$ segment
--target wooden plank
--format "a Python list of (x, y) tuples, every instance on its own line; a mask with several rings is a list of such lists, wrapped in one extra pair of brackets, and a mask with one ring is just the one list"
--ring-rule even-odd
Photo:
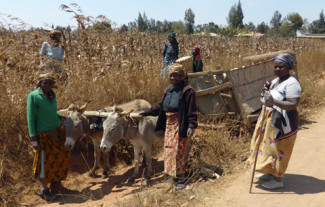
[[(106, 112), (90, 111), (85, 111), (83, 114), (88, 117), (90, 116), (94, 116), (106, 118), (111, 112)], [(143, 117), (138, 114), (140, 113), (131, 113), (123, 112), (119, 114), (124, 115), (130, 114), (129, 115), (130, 117), (136, 119), (140, 119)]]
[(209, 95), (201, 96), (197, 97), (197, 103), (198, 109), (202, 115), (209, 115), (218, 113), (222, 113), (224, 118), (224, 115), (225, 117), (227, 111), (223, 99), (218, 92), (217, 94), (213, 95)]
[(235, 102), (238, 104), (240, 112), (243, 118), (246, 118), (246, 115), (253, 113), (261, 108), (260, 95), (263, 85), (266, 80), (270, 81), (275, 78), (273, 67), (273, 61), (266, 61), (268, 62), (257, 63), (259, 64), (249, 66), (244, 68), (240, 68), (234, 69), (227, 71), (227, 76), (232, 84), (233, 88)]
[(254, 63), (267, 60), (271, 59), (275, 57), (275, 55), (282, 53), (286, 53), (293, 54), (295, 53), (293, 51), (288, 49), (289, 50), (283, 50), (269, 53), (258, 55), (250, 56), (242, 58), (244, 59), (242, 60), (246, 63)]
[(192, 79), (189, 80), (191, 86), (197, 91), (210, 88), (218, 84), (212, 75), (207, 75), (209, 76), (203, 76)]
[(232, 95), (223, 93), (220, 93), (221, 96), (224, 97), (232, 99)]
[(225, 127), (222, 125), (215, 125), (205, 124), (199, 123), (198, 126), (198, 128), (206, 128), (215, 129), (219, 129)]
[(218, 85), (210, 88), (196, 91), (196, 96), (202, 96), (212, 94), (214, 94), (222, 90), (224, 90), (232, 87), (232, 84), (229, 82), (225, 83), (221, 85)]
[(193, 78), (197, 78), (202, 76), (217, 75), (224, 75), (222, 74), (226, 72), (221, 70), (216, 70), (214, 71), (199, 72), (195, 73), (188, 73), (188, 78), (193, 79)]

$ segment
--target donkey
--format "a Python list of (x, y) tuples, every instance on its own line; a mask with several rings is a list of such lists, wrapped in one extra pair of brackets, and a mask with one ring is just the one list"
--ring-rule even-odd
[[(99, 166), (99, 162), (101, 154), (103, 158), (103, 165), (104, 171), (101, 177), (106, 178), (108, 177), (109, 161), (109, 152), (102, 152), (100, 149), (100, 145), (103, 132), (102, 130), (98, 129), (98, 123), (94, 123), (98, 120), (98, 117), (90, 116), (85, 116), (87, 104), (85, 104), (79, 108), (73, 104), (71, 104), (68, 109), (67, 117), (65, 121), (66, 133), (66, 137), (65, 148), (72, 149), (77, 141), (83, 136), (87, 136), (91, 138), (93, 142), (94, 148), (94, 164), (92, 168), (88, 173), (89, 176), (94, 176), (96, 171)], [(150, 103), (145, 100), (141, 99), (137, 99), (132, 101), (118, 105), (121, 109), (139, 111), (145, 110), (151, 107)], [(105, 111), (112, 111), (113, 107), (104, 107)]]
[(112, 112), (109, 113), (106, 120), (104, 121), (103, 126), (104, 131), (100, 147), (103, 152), (108, 153), (111, 149), (113, 145), (117, 143), (120, 139), (125, 138), (129, 140), (133, 146), (134, 150), (135, 160), (135, 168), (132, 176), (127, 181), (133, 183), (135, 179), (139, 172), (139, 164), (141, 149), (144, 149), (147, 164), (148, 168), (146, 176), (146, 180), (150, 179), (152, 172), (152, 145), (156, 143), (163, 142), (164, 138), (164, 131), (155, 131), (157, 117), (142, 117), (136, 126), (133, 125), (132, 117), (129, 116), (129, 113), (126, 113), (122, 110), (117, 107), (115, 107)]

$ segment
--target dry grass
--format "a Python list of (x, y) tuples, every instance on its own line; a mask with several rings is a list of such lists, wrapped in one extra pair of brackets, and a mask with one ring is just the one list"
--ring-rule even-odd
[[(161, 78), (159, 74), (163, 65), (161, 51), (163, 43), (166, 39), (166, 35), (133, 32), (124, 33), (109, 31), (100, 32), (92, 30), (85, 25), (84, 29), (80, 29), (79, 33), (64, 33), (63, 45), (65, 46), (66, 55), (64, 67), (69, 74), (68, 85), (64, 87), (59, 86), (56, 90), (59, 108), (67, 108), (71, 102), (84, 102), (91, 101), (88, 109), (97, 109), (107, 105), (117, 104), (137, 98), (143, 98), (154, 104), (160, 100), (164, 88), (168, 85), (168, 81)], [(22, 31), (16, 33), (0, 30), (0, 90), (0, 123), (2, 124), (0, 134), (0, 204), (11, 206), (17, 204), (25, 185), (32, 185), (31, 169), (32, 165), (32, 150), (28, 136), (26, 117), (26, 99), (29, 92), (35, 88), (35, 80), (39, 71), (39, 52), (42, 42), (46, 40), (46, 32), (39, 30)], [(315, 108), (323, 105), (324, 91), (318, 90), (316, 80), (324, 67), (324, 42), (313, 40), (285, 39), (245, 39), (225, 37), (220, 38), (201, 36), (192, 36), (178, 35), (178, 40), (180, 44), (180, 56), (189, 55), (193, 45), (201, 44), (205, 70), (214, 70), (219, 64), (223, 70), (242, 66), (241, 57), (286, 49), (291, 49), (296, 52), (299, 66), (299, 73), (303, 91), (300, 107), (304, 117), (310, 107)], [(192, 168), (197, 169), (203, 166), (214, 168), (225, 174), (231, 173), (235, 166), (245, 159), (248, 147), (249, 130), (237, 123), (231, 121), (223, 123), (227, 126), (221, 130), (205, 130), (197, 134), (193, 142), (192, 159)], [(181, 202), (169, 203), (158, 193), (147, 195), (146, 201), (149, 206), (180, 206)], [(136, 198), (133, 206), (143, 206), (144, 198), (139, 194)], [(187, 192), (179, 192), (179, 197)]]

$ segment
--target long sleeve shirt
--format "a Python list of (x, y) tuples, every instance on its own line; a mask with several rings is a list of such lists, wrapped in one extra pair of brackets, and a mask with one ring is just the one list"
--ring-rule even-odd
[[(179, 137), (186, 138), (187, 136), (187, 132), (188, 128), (193, 128), (191, 129), (197, 128), (198, 125), (197, 120), (197, 114), (196, 97), (195, 90), (190, 85), (186, 84), (187, 85), (183, 86), (182, 92), (180, 96), (178, 108), (179, 132), (178, 130), (179, 136)], [(166, 89), (162, 99), (160, 103), (153, 107), (145, 111), (143, 115), (146, 116), (158, 116), (157, 125), (155, 130), (157, 131), (166, 129), (166, 114), (164, 110), (163, 109), (163, 103), (166, 96), (171, 86)]]
[(196, 62), (195, 59), (196, 58), (194, 55), (193, 60), (193, 71), (194, 73), (198, 72), (202, 72), (203, 70), (203, 63), (201, 58), (199, 57)]
[(39, 88), (29, 93), (27, 100), (27, 119), (29, 134), (30, 138), (36, 136), (38, 133), (56, 129), (60, 126), (60, 119), (65, 117), (57, 112), (57, 102), (55, 94), (52, 90), (51, 93), (53, 97), (51, 102), (48, 101), (46, 97), (41, 88)]
[(42, 45), (40, 52), (40, 55), (45, 55), (48, 59), (50, 61), (56, 60), (62, 62), (63, 62), (63, 54), (62, 47), (60, 46), (57, 47), (52, 45), (47, 42), (44, 42)]

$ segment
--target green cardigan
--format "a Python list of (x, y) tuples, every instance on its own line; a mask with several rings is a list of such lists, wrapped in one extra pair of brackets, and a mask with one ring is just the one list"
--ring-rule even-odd
[(48, 101), (41, 88), (39, 88), (29, 93), (27, 100), (27, 119), (29, 134), (30, 137), (34, 137), (41, 132), (57, 129), (60, 125), (60, 121), (64, 116), (57, 112), (57, 102), (55, 92), (51, 91), (53, 98), (51, 103)]
[(192, 58), (193, 62), (193, 71), (194, 73), (198, 72), (202, 72), (203, 70), (203, 63), (201, 58), (199, 57), (196, 62), (195, 59), (196, 57), (195, 56)]

